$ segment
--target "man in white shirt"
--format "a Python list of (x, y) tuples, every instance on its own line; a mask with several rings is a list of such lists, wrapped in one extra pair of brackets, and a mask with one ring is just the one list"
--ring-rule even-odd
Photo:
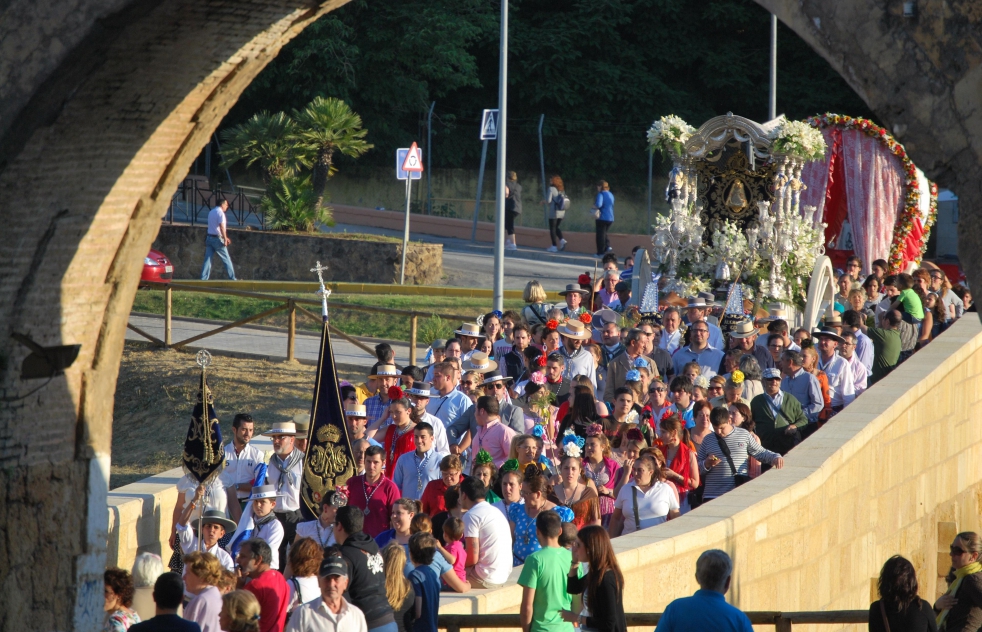
[[(295, 539), (296, 525), (303, 520), (300, 510), (300, 485), (303, 474), (303, 453), (295, 447), (296, 426), (293, 422), (276, 423), (263, 435), (272, 437), (274, 455), (270, 458), (267, 474), (267, 483), (273, 486), (278, 497), (273, 511), (276, 518), (283, 526), (284, 537), (278, 551), (279, 559), (285, 559), (287, 544)], [(274, 551), (274, 557), (278, 552)]]
[(477, 477), (469, 477), (460, 484), (460, 497), (461, 505), (466, 512), (463, 516), (467, 577), (472, 585), (487, 588), (496, 588), (501, 586), (508, 580), (512, 567), (512, 545), (511, 530), (507, 518), (486, 501), (487, 488)]
[(695, 323), (702, 321), (706, 323), (709, 330), (708, 344), (715, 349), (724, 350), (724, 342), (722, 332), (718, 326), (707, 321), (706, 317), (709, 307), (704, 298), (698, 297), (692, 297), (688, 299), (687, 308), (687, 316), (690, 330)]
[(484, 336), (479, 325), (475, 323), (463, 323), (459, 329), (454, 332), (460, 342), (461, 354), (461, 359), (464, 361), (469, 360), (475, 351), (480, 340)]
[(463, 393), (456, 389), (456, 368), (449, 362), (443, 362), (435, 365), (432, 385), (436, 391), (435, 397), (432, 393), (426, 408), (427, 412), (441, 420), (446, 428), (459, 418), (461, 414), (473, 405), (470, 399)]
[(236, 281), (233, 264), (227, 248), (231, 243), (226, 230), (226, 212), (229, 206), (228, 201), (222, 198), (217, 206), (209, 211), (205, 258), (201, 273), (201, 280), (206, 280), (210, 278), (212, 256), (217, 254), (224, 264), (228, 278)]
[(679, 348), (682, 338), (682, 334), (680, 329), (681, 321), (681, 316), (677, 307), (671, 306), (663, 310), (662, 321), (663, 328), (659, 343), (659, 347), (672, 354)]
[(818, 369), (825, 372), (828, 378), (829, 386), (829, 393), (833, 415), (839, 412), (855, 398), (855, 392), (854, 379), (849, 362), (844, 358), (836, 353), (838, 346), (845, 341), (833, 328), (827, 326), (815, 332), (812, 336), (818, 339), (818, 348), (819, 354)]
[(254, 433), (254, 421), (249, 414), (237, 414), (233, 420), (233, 434), (232, 441), (224, 447), (225, 465), (221, 475), (221, 481), (226, 490), (228, 501), (227, 506), (232, 520), (238, 521), (254, 482), (256, 466), (265, 460), (264, 452), (250, 443)]
[(410, 400), (419, 413), (421, 421), (432, 426), (433, 434), (433, 446), (436, 451), (445, 455), (450, 452), (447, 428), (440, 419), (426, 411), (431, 395), (431, 385), (426, 382), (413, 382), (412, 387), (405, 391)]
[(441, 477), (440, 462), (447, 453), (438, 451), (434, 448), (433, 426), (426, 422), (421, 422), (415, 425), (414, 434), (415, 451), (401, 455), (396, 462), (392, 478), (393, 482), (399, 487), (403, 498), (408, 498), (414, 500), (420, 499), (427, 483)]
[(341, 556), (329, 555), (324, 558), (318, 573), (318, 580), (321, 592), (321, 597), (299, 607), (293, 611), (284, 632), (367, 632), (367, 625), (363, 612), (357, 607), (345, 600), (343, 596), (348, 587), (349, 582), (347, 565)]
[(855, 393), (857, 396), (866, 390), (868, 382), (869, 372), (866, 367), (861, 361), (856, 351), (857, 347), (857, 335), (851, 332), (843, 332), (842, 337), (844, 342), (839, 345), (838, 353), (848, 362), (853, 380)]
[[(260, 539), (266, 542), (271, 550), (270, 567), (276, 570), (284, 571), (286, 556), (280, 554), (281, 549), (285, 551), (287, 543), (295, 540), (295, 524), (294, 528), (294, 536), (288, 541), (284, 536), (284, 527), (278, 519), (274, 511), (278, 504), (277, 500), (279, 496), (273, 484), (253, 487), (252, 492), (248, 500), (252, 502), (252, 511), (254, 526), (251, 537)], [(280, 562), (281, 558), (284, 562), (281, 568)]]
[(557, 329), (562, 339), (562, 346), (559, 351), (565, 359), (565, 366), (564, 379), (571, 381), (577, 375), (587, 376), (596, 392), (596, 362), (592, 353), (582, 347), (584, 343), (592, 338), (592, 334), (580, 320), (569, 320)]

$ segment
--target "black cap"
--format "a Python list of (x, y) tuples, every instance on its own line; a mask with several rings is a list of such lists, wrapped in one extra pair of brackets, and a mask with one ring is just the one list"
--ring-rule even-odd
[(616, 292), (620, 292), (629, 291), (631, 288), (631, 283), (628, 281), (619, 281), (614, 288)]
[(323, 560), (319, 570), (319, 577), (339, 576), (348, 577), (349, 575), (346, 563), (342, 556), (334, 555), (327, 555)]

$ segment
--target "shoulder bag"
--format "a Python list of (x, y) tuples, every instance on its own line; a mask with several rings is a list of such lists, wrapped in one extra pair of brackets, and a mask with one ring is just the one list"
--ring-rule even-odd
[(636, 486), (632, 486), (633, 511), (636, 527), (636, 531), (641, 530), (641, 523), (639, 515), (638, 496), (638, 491)]
[(749, 476), (737, 474), (737, 469), (735, 466), (729, 447), (726, 443), (725, 439), (715, 435), (719, 446), (733, 473), (734, 482), (734, 486), (738, 487), (752, 479)]

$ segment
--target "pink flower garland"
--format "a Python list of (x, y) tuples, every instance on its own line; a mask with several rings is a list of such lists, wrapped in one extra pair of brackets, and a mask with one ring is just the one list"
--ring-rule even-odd
[[(902, 272), (904, 268), (904, 255), (906, 241), (914, 227), (914, 221), (920, 218), (919, 205), (920, 195), (915, 166), (908, 156), (903, 145), (884, 129), (867, 119), (829, 113), (808, 118), (808, 123), (819, 129), (834, 127), (861, 131), (867, 135), (878, 140), (902, 162), (906, 190), (904, 208), (895, 226), (888, 262), (892, 273)], [(924, 233), (920, 249), (919, 258), (923, 257), (927, 247), (928, 236), (937, 216), (937, 185), (931, 181), (929, 194), (931, 198), (929, 214), (923, 228)]]

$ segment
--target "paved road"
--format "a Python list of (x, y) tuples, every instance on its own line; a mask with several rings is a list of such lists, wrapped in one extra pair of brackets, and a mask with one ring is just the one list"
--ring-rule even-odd
[[(285, 331), (246, 326), (232, 329), (203, 339), (187, 346), (188, 349), (203, 349), (248, 357), (261, 357), (273, 360), (285, 360), (287, 351), (287, 336)], [(337, 336), (332, 336), (332, 345), (336, 364), (344, 370), (367, 369), (375, 362), (375, 357)], [(221, 326), (222, 322), (179, 319), (175, 318), (172, 322), (172, 341), (178, 342)], [(320, 335), (298, 331), (295, 342), (295, 358), (304, 363), (315, 364), (318, 358), (320, 346)], [(129, 323), (151, 335), (160, 339), (164, 338), (164, 321), (162, 316), (131, 314)], [(401, 365), (408, 364), (408, 343), (394, 343), (393, 347), (396, 355), (396, 361)], [(125, 340), (140, 341), (148, 340), (127, 328)], [(418, 362), (422, 362), (426, 349), (418, 349)], [(367, 343), (370, 348), (375, 344)]]

